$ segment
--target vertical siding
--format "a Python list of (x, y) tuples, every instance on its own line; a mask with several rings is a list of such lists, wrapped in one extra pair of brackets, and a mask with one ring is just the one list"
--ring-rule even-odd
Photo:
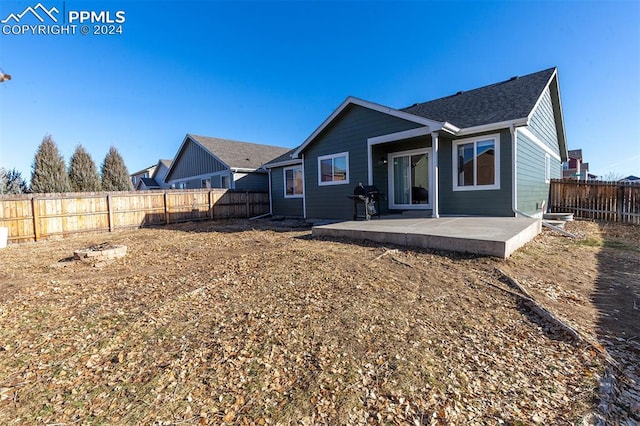
[[(353, 189), (359, 182), (366, 184), (368, 180), (367, 163), (367, 138), (398, 132), (420, 127), (419, 124), (404, 120), (359, 106), (350, 105), (342, 112), (304, 152), (305, 164), (306, 200), (307, 218), (338, 219), (350, 219), (353, 215), (353, 202), (347, 198), (353, 193)], [(349, 183), (340, 185), (318, 186), (318, 156), (339, 153), (349, 151)]]
[(303, 217), (303, 198), (284, 198), (284, 167), (279, 167), (271, 169), (271, 187), (272, 207), (272, 211), (274, 215), (290, 217)]
[[(518, 164), (517, 171), (517, 204), (518, 210), (528, 214), (533, 215), (542, 213), (542, 201), (548, 202), (550, 184), (545, 181), (545, 151), (539, 146), (519, 132), (517, 138), (517, 160)], [(551, 156), (551, 179), (556, 179), (561, 177), (562, 169), (560, 161)]]
[(529, 130), (559, 156), (559, 149), (556, 125), (553, 110), (551, 94), (548, 87), (544, 92), (541, 100), (533, 114), (530, 121)]
[(224, 164), (218, 161), (207, 151), (192, 141), (188, 140), (174, 166), (172, 174), (166, 178), (170, 180), (184, 179), (193, 176), (197, 176), (209, 173), (221, 172), (227, 169)]
[(254, 173), (234, 173), (235, 189), (238, 190), (253, 190), (268, 191), (268, 174), (266, 173), (252, 172)]
[(512, 207), (512, 150), (511, 135), (508, 129), (500, 130), (500, 190), (453, 191), (453, 172), (454, 168), (452, 151), (453, 140), (442, 137), (439, 144), (440, 194), (440, 214), (451, 215), (513, 216)]

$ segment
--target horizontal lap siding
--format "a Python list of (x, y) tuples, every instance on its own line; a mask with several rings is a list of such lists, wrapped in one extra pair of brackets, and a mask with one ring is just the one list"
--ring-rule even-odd
[(298, 217), (303, 217), (303, 202), (302, 198), (284, 198), (284, 168), (278, 167), (271, 170), (271, 185), (272, 207), (272, 213), (277, 216)]
[(493, 216), (513, 216), (512, 203), (512, 148), (510, 131), (506, 129), (500, 132), (500, 190), (453, 191), (453, 179), (454, 161), (452, 151), (454, 140), (442, 137), (439, 144), (440, 194), (440, 213), (447, 215), (470, 215)]
[(528, 129), (555, 153), (559, 155), (560, 154), (557, 135), (557, 130), (554, 116), (551, 95), (548, 87), (543, 94), (542, 98), (531, 118)]
[[(353, 202), (347, 198), (353, 194), (354, 187), (359, 183), (368, 184), (367, 157), (367, 138), (413, 129), (422, 126), (418, 124), (391, 116), (359, 106), (350, 105), (303, 152), (305, 161), (305, 180), (307, 217), (317, 219), (350, 219), (353, 215)], [(318, 156), (349, 152), (349, 184), (318, 186)]]
[[(545, 181), (545, 150), (520, 132), (517, 134), (517, 209), (531, 215), (542, 214), (542, 202), (548, 203), (550, 184)], [(530, 124), (527, 129), (555, 154), (559, 156), (559, 149), (556, 124), (553, 110), (551, 94), (548, 87), (543, 94), (540, 102), (531, 117)], [(560, 161), (550, 155), (551, 179), (562, 178), (562, 169)]]
[(268, 191), (268, 175), (265, 173), (259, 173), (255, 172), (255, 173), (238, 174), (234, 174), (235, 186), (235, 190), (253, 190)]

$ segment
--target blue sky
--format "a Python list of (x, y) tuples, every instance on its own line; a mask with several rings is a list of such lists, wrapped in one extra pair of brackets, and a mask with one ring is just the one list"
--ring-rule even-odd
[[(18, 169), (29, 179), (33, 157), (45, 133), (52, 135), (67, 162), (77, 144), (83, 144), (99, 167), (111, 144), (120, 151), (131, 173), (175, 154), (187, 132), (287, 147), (297, 146), (349, 95), (397, 108), (557, 66), (569, 149), (581, 148), (593, 174), (640, 175), (640, 1), (586, 1), (328, 2), (82, 1), (40, 0), (43, 6), (64, 11), (108, 11), (112, 20), (118, 10), (126, 13), (121, 35), (81, 35), (78, 22), (75, 35), (0, 34), (0, 67), (14, 79), (0, 84), (0, 166)], [(39, 2), (1, 0), (0, 20)], [(33, 16), (25, 16), (20, 23), (39, 24)]]

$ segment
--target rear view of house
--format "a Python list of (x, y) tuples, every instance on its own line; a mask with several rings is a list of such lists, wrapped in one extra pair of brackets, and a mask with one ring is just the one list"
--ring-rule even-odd
[(550, 179), (562, 177), (562, 162), (567, 160), (567, 149), (558, 80), (557, 68), (545, 70), (476, 89), (459, 92), (451, 96), (398, 109), (351, 97), (347, 98), (300, 146), (268, 163), (273, 214), (304, 217), (310, 219), (350, 219), (353, 214), (353, 205), (348, 198), (358, 184), (375, 186), (384, 194), (378, 207), (383, 214), (415, 210), (429, 216), (452, 215), (514, 216), (522, 214), (540, 216), (548, 196)]
[(269, 161), (289, 151), (289, 149), (278, 147), (224, 139), (187, 134), (174, 158), (165, 178), (166, 183), (172, 188), (184, 189), (205, 188), (222, 188), (242, 190), (268, 190), (268, 178), (267, 171), (262, 166)]

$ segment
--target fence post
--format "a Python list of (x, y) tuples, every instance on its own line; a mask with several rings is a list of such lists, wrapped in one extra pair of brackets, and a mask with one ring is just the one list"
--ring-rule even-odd
[(247, 191), (245, 192), (246, 202), (246, 217), (249, 218), (250, 216), (250, 210), (249, 195), (249, 191)]
[(211, 190), (209, 190), (208, 197), (209, 208), (209, 212), (210, 220), (213, 220), (214, 218), (213, 203), (213, 191)]
[(32, 203), (32, 212), (34, 231), (34, 241), (38, 241), (40, 237), (40, 213), (37, 207), (37, 201), (35, 197), (31, 199)]
[(169, 224), (170, 220), (169, 214), (168, 195), (167, 191), (164, 191), (164, 197), (163, 195), (164, 203), (164, 207), (165, 223), (168, 224)]
[(113, 219), (112, 214), (113, 216), (112, 207), (112, 203), (111, 194), (107, 194), (107, 208), (108, 218), (109, 232), (113, 232), (114, 225), (113, 224)]

